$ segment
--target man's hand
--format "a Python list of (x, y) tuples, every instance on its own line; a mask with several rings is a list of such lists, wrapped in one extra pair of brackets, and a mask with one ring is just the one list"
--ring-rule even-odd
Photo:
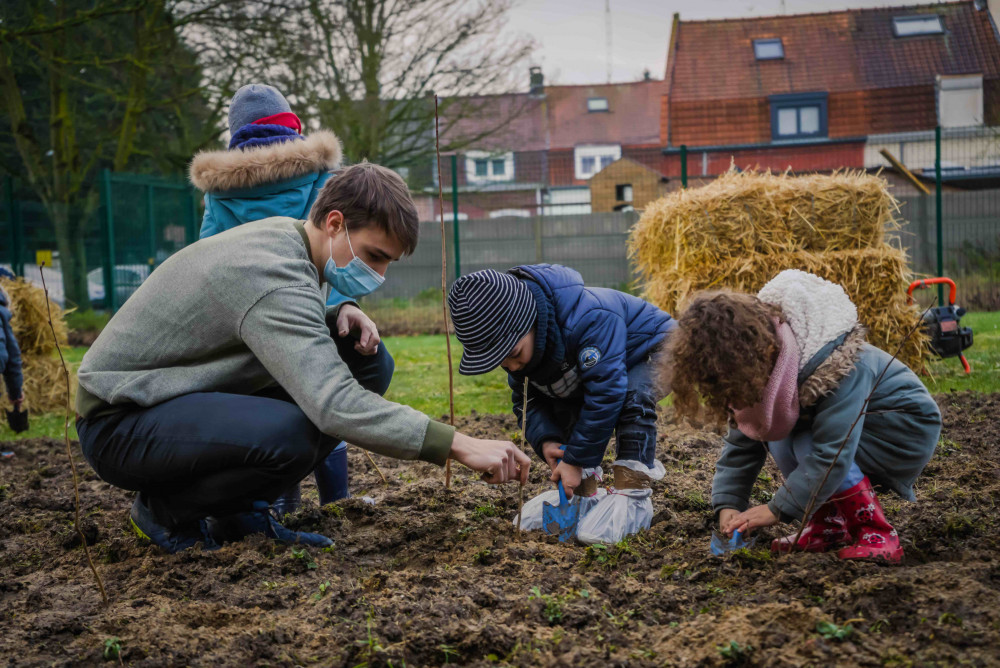
[(773, 525), (778, 522), (778, 518), (771, 512), (767, 505), (758, 505), (729, 519), (728, 523), (721, 526), (723, 530), (727, 535), (731, 535), (734, 530), (740, 530), (746, 535), (756, 528)]
[(510, 481), (518, 480), (523, 484), (527, 484), (530, 467), (530, 458), (509, 441), (502, 441), (478, 439), (456, 432), (452, 444), (450, 456), (457, 461), (475, 471), (482, 473), (483, 480), (490, 484), (498, 484)]
[(336, 323), (339, 337), (343, 338), (351, 334), (358, 335), (358, 340), (354, 345), (355, 350), (363, 355), (373, 355), (377, 352), (380, 341), (380, 337), (375, 323), (354, 304), (344, 304), (339, 310)]
[(562, 444), (552, 441), (547, 441), (543, 443), (542, 448), (544, 458), (554, 473), (558, 464), (558, 460), (562, 458), (564, 452)]
[(552, 482), (562, 481), (567, 498), (571, 498), (576, 487), (581, 484), (582, 474), (582, 468), (565, 462), (560, 462), (556, 467), (551, 477)]
[(15, 411), (20, 411), (23, 405), (24, 401), (24, 396), (22, 393), (22, 396), (12, 402), (14, 407)]

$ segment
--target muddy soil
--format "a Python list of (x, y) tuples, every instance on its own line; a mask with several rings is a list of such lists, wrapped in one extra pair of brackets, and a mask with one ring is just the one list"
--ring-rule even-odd
[[(431, 466), (376, 458), (389, 483), (385, 486), (358, 450), (350, 454), (355, 498), (319, 509), (311, 482), (306, 483), (306, 503), (289, 524), (328, 534), (337, 544), (327, 551), (279, 546), (258, 537), (212, 552), (192, 551), (170, 556), (140, 543), (128, 532), (125, 518), (132, 496), (98, 480), (81, 459), (84, 526), (112, 602), (104, 608), (72, 527), (72, 483), (61, 442), (32, 440), (3, 445), (18, 454), (0, 468), (0, 665), (134, 665), (409, 666), (454, 664), (688, 666), (753, 665), (1000, 665), (1000, 566), (996, 523), (1000, 484), (1000, 395), (955, 394), (938, 397), (946, 419), (941, 445), (919, 483), (917, 504), (886, 498), (886, 510), (902, 536), (907, 558), (900, 567), (840, 562), (832, 555), (800, 554), (774, 559), (763, 549), (719, 559), (708, 556), (712, 515), (707, 504), (718, 436), (661, 421), (660, 456), (668, 475), (654, 487), (655, 518), (649, 531), (606, 550), (565, 545), (538, 533), (518, 536), (511, 525), (517, 506), (517, 487), (490, 488), (458, 469), (450, 492), (443, 488), (443, 472)], [(475, 416), (463, 420), (464, 429), (483, 436), (513, 437), (516, 429), (511, 417)], [(535, 467), (526, 498), (548, 488), (540, 465)], [(754, 495), (764, 501), (776, 483), (763, 474)]]

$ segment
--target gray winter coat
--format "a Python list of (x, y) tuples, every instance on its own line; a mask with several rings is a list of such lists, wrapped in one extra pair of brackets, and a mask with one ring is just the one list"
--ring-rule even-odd
[[(817, 497), (819, 503), (825, 502), (843, 482), (853, 460), (876, 487), (891, 489), (907, 500), (914, 501), (913, 484), (934, 452), (941, 429), (941, 417), (938, 407), (922, 383), (911, 370), (885, 352), (865, 342), (863, 327), (859, 326), (828, 343), (816, 353), (799, 373), (800, 417), (791, 434), (811, 430), (814, 450), (785, 481), (767, 506), (782, 520), (801, 519), (812, 495), (833, 461), (833, 466)], [(726, 436), (713, 481), (712, 500), (716, 512), (724, 508), (746, 510), (752, 488), (767, 455), (766, 443), (754, 441), (733, 427)], [(871, 397), (864, 414), (851, 431), (851, 425), (864, 407), (869, 393)], [(876, 381), (887, 365), (888, 369), (876, 387)], [(846, 438), (846, 443), (838, 457), (837, 452)]]

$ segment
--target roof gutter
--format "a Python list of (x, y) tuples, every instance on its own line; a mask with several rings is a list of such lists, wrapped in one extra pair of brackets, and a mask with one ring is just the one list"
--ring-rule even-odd
[[(867, 142), (868, 136), (857, 136), (852, 137), (816, 140), (806, 140), (744, 144), (696, 146), (687, 146), (686, 149), (689, 153), (694, 152), (719, 152), (739, 150), (772, 149), (824, 146)], [(680, 147), (665, 147), (660, 150), (665, 155), (675, 155), (681, 152)]]

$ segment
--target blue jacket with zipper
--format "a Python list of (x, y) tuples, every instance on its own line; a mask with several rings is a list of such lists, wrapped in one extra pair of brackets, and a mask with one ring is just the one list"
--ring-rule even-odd
[[(515, 267), (509, 272), (526, 283), (533, 295), (538, 309), (537, 332), (545, 331), (542, 342), (536, 334), (536, 349), (532, 361), (523, 372), (508, 374), (514, 412), (521, 425), (524, 376), (529, 378), (526, 438), (540, 456), (543, 443), (551, 439), (566, 445), (564, 461), (584, 468), (599, 465), (619, 418), (626, 394), (628, 369), (648, 359), (676, 324), (669, 315), (642, 299), (611, 289), (585, 287), (580, 273), (560, 265), (540, 264)], [(569, 436), (565, 438), (565, 428), (553, 415), (553, 402), (573, 402), (580, 408)], [(542, 363), (549, 369), (547, 382), (536, 382), (531, 376)]]

